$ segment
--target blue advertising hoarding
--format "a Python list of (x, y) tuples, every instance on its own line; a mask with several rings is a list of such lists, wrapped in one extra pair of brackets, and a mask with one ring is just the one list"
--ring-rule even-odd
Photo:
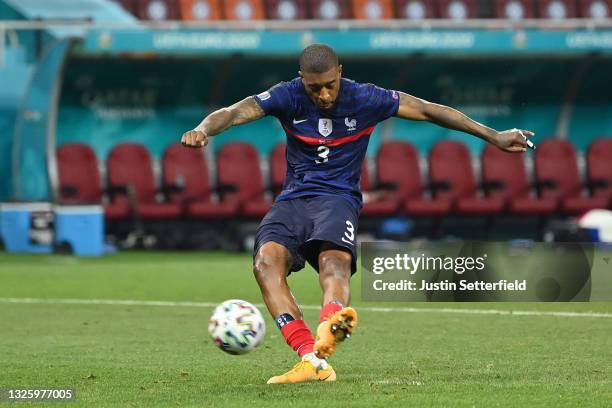
[(327, 30), (292, 31), (222, 31), (186, 29), (180, 30), (154, 30), (139, 28), (126, 30), (93, 30), (88, 33), (77, 52), (83, 54), (120, 53), (203, 54), (226, 54), (239, 52), (248, 54), (279, 55), (298, 53), (308, 44), (320, 42), (332, 45), (340, 55), (377, 54), (400, 54), (408, 52), (479, 54), (537, 54), (560, 53), (612, 52), (612, 30), (541, 31), (533, 29), (500, 31), (476, 30)]

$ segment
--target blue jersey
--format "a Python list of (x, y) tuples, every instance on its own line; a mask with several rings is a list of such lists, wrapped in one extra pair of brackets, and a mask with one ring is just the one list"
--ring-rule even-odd
[(308, 196), (329, 195), (344, 197), (359, 207), (363, 206), (359, 184), (362, 165), (366, 152), (370, 136), (378, 123), (396, 114), (399, 106), (399, 94), (395, 91), (383, 89), (372, 84), (362, 84), (343, 78), (334, 107), (328, 110), (321, 110), (310, 100), (299, 77), (289, 82), (282, 82), (254, 97), (266, 115), (276, 116), (286, 132), (287, 142), (287, 173), (281, 194), (277, 197), (277, 201), (290, 200), (295, 198)]

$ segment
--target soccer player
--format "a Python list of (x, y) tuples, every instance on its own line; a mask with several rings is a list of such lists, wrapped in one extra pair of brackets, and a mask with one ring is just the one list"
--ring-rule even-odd
[[(235, 125), (240, 125), (271, 115), (277, 118), (285, 130), (287, 139), (287, 173), (282, 192), (260, 224), (255, 239), (253, 270), (267, 307), (287, 342), (302, 359), (287, 373), (270, 378), (268, 383), (296, 383), (308, 381), (334, 381), (337, 375), (326, 359), (333, 353), (338, 342), (350, 336), (358, 321), (356, 311), (348, 306), (350, 301), (349, 281), (356, 268), (356, 234), (362, 199), (359, 187), (360, 174), (369, 139), (377, 123), (393, 116), (405, 119), (431, 122), (444, 127), (465, 132), (485, 140), (508, 152), (525, 152), (528, 142), (524, 135), (533, 136), (532, 132), (516, 129), (499, 132), (474, 121), (455, 109), (426, 101), (402, 92), (384, 89), (371, 84), (361, 84), (342, 77), (342, 68), (333, 49), (323, 44), (314, 44), (304, 49), (299, 59), (299, 77), (287, 82), (281, 82), (268, 90), (211, 113), (194, 129), (183, 134), (181, 141), (185, 146), (198, 148), (206, 146), (209, 138)], [(306, 323), (287, 283), (287, 275), (303, 268), (306, 260), (317, 270), (322, 291), (322, 306), (316, 340)]]

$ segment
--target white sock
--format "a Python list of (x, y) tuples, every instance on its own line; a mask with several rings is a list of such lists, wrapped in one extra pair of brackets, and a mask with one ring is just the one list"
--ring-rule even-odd
[(307, 361), (311, 363), (314, 367), (321, 369), (326, 369), (328, 368), (328, 364), (326, 360), (327, 359), (321, 359), (317, 357), (314, 353), (307, 353), (309, 354), (305, 354), (302, 358), (302, 361)]

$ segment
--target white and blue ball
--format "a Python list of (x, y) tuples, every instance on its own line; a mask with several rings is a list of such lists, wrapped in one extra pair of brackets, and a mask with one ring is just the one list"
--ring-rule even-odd
[(248, 353), (262, 343), (265, 335), (265, 322), (259, 310), (252, 304), (244, 300), (232, 299), (224, 302), (217, 306), (214, 311), (209, 323), (209, 332), (213, 340), (218, 347), (225, 352), (234, 355), (238, 355)]

